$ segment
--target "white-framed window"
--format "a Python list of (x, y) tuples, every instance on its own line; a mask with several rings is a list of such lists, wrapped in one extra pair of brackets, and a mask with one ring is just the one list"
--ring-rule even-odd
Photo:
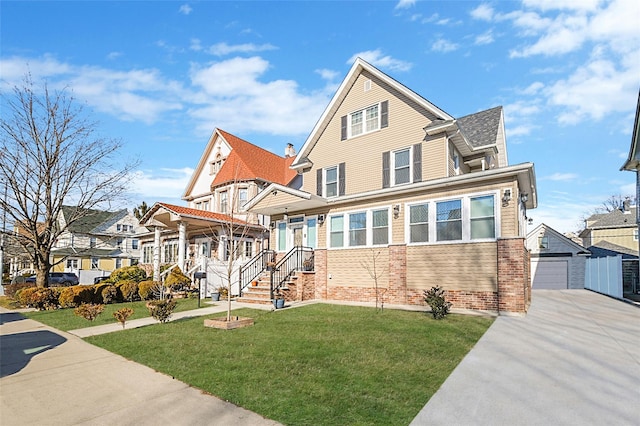
[(122, 226), (121, 224), (117, 224), (116, 227), (117, 231), (120, 231), (118, 232), (122, 231)]
[(334, 216), (330, 216), (329, 220), (330, 238), (330, 248), (344, 247), (344, 215), (336, 215)]
[(135, 250), (137, 250), (139, 247), (139, 240), (137, 239), (132, 239), (131, 242), (131, 248)]
[(244, 256), (250, 258), (253, 256), (253, 242), (251, 241), (245, 241), (244, 246)]
[(409, 242), (415, 243), (416, 242), (429, 242), (428, 203), (421, 204), (413, 205), (409, 206)]
[(202, 210), (207, 211), (209, 211), (209, 201), (207, 200), (208, 201), (203, 201), (202, 204)]
[(638, 229), (634, 229), (633, 238), (634, 241), (638, 241), (639, 237), (639, 231)]
[(228, 192), (226, 191), (221, 191), (220, 194), (220, 212), (225, 214), (229, 211), (227, 211), (228, 207)]
[(495, 220), (494, 195), (486, 195), (484, 196), (470, 198), (470, 238), (473, 240), (478, 239), (495, 238)]
[(178, 252), (179, 242), (176, 238), (175, 240), (168, 240), (164, 242), (163, 247), (163, 263), (175, 263), (178, 258)]
[(389, 240), (389, 209), (382, 209), (378, 210), (372, 210), (372, 245), (384, 245), (388, 244)]
[(349, 133), (349, 137), (352, 137), (371, 132), (380, 129), (380, 104), (376, 104), (352, 113), (348, 116), (349, 124), (348, 122)]
[(201, 202), (197, 202), (196, 204), (195, 202), (195, 209), (200, 210), (202, 209), (202, 204)]
[(115, 268), (118, 269), (122, 267), (122, 259), (120, 258), (116, 258), (115, 261)]
[(542, 235), (538, 237), (539, 248), (542, 249), (548, 249), (549, 247), (549, 241), (548, 236)]
[(99, 269), (99, 259), (96, 257), (92, 257), (91, 260), (91, 268), (92, 270), (96, 270)]
[(324, 169), (324, 190), (326, 198), (333, 197), (338, 195), (338, 168), (339, 167), (335, 166)]
[(67, 259), (66, 262), (66, 269), (71, 271), (79, 269), (78, 268), (78, 259)]
[(286, 222), (282, 221), (278, 222), (277, 235), (277, 250), (283, 253), (286, 249), (286, 240), (287, 234), (286, 232), (287, 226)]
[(348, 212), (329, 216), (328, 220), (329, 224), (328, 234), (329, 248), (376, 246), (387, 245), (390, 240), (389, 213), (390, 209), (388, 207), (360, 211)]
[(153, 263), (153, 258), (154, 250), (153, 245), (151, 245), (147, 244), (143, 246), (143, 251), (142, 262), (146, 264), (150, 264)]
[(449, 241), (462, 240), (462, 204), (461, 199), (438, 202), (436, 204), (436, 235), (437, 241)]
[(239, 211), (243, 208), (247, 201), (248, 197), (248, 189), (246, 188), (239, 188), (238, 191), (237, 210)]
[(464, 242), (469, 241), (489, 241), (494, 240), (498, 237), (499, 225), (499, 215), (495, 208), (498, 192), (471, 194), (463, 197), (452, 199), (428, 200), (407, 204), (405, 208), (405, 233), (407, 243), (411, 244)]
[(367, 217), (366, 212), (358, 212), (356, 213), (350, 213), (348, 218), (349, 220), (349, 247), (362, 246), (366, 245)]
[(318, 217), (315, 216), (306, 218), (307, 232), (307, 246), (313, 248), (313, 249), (317, 248), (317, 218)]
[(412, 182), (411, 181), (412, 165), (412, 151), (409, 147), (404, 149), (399, 150), (392, 152), (392, 163), (393, 171), (392, 176), (393, 178), (392, 185), (398, 185)]

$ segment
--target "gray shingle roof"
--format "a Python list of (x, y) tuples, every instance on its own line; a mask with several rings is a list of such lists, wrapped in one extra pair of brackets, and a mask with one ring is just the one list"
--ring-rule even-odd
[(602, 214), (595, 214), (586, 219), (590, 222), (594, 222), (587, 228), (593, 229), (610, 228), (633, 227), (637, 226), (635, 221), (636, 215), (636, 207), (629, 207), (629, 213), (625, 213), (618, 209)]
[(487, 110), (465, 116), (457, 119), (457, 123), (460, 130), (472, 147), (477, 148), (495, 144), (499, 128), (499, 125), (502, 112), (502, 106), (498, 106)]
[(591, 257), (595, 258), (612, 256), (621, 255), (623, 259), (638, 259), (638, 252), (625, 247), (621, 246), (605, 241), (601, 241), (587, 249), (591, 252)]
[[(100, 225), (107, 221), (111, 217), (119, 212), (114, 212), (86, 209), (82, 209), (82, 217), (77, 220), (68, 227), (68, 231), (75, 233), (83, 233), (85, 234), (90, 233)], [(62, 206), (62, 212), (66, 221), (70, 218), (78, 208), (73, 206)]]

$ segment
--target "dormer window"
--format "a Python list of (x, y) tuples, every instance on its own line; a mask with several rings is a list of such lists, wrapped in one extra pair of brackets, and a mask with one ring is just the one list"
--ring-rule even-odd
[(214, 175), (218, 173), (220, 170), (224, 161), (221, 154), (219, 153), (218, 153), (214, 161), (213, 161), (209, 163), (210, 167), (210, 175)]

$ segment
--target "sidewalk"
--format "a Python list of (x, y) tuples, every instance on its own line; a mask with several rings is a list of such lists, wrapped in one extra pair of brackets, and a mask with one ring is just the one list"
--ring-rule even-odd
[[(62, 332), (20, 315), (0, 308), (0, 422), (3, 426), (32, 425), (199, 425), (205, 424), (238, 426), (242, 425), (271, 426), (279, 424), (193, 388), (182, 382), (85, 342), (74, 334)], [(78, 334), (94, 335), (99, 331), (108, 332), (123, 328), (116, 322), (114, 330), (104, 326), (79, 330)], [(198, 314), (207, 315), (220, 311), (220, 306), (197, 310)], [(195, 315), (193, 311), (175, 314), (174, 319)], [(144, 325), (145, 320), (138, 320), (137, 326)]]

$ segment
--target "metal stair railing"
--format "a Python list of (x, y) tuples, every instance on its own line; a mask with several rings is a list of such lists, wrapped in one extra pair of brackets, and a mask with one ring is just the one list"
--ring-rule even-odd
[(240, 268), (239, 273), (239, 296), (242, 297), (242, 291), (267, 268), (268, 264), (275, 263), (276, 252), (272, 250), (264, 249)]
[(270, 288), (270, 296), (272, 300), (275, 294), (283, 285), (288, 280), (289, 280), (295, 271), (305, 270), (312, 271), (314, 270), (314, 252), (311, 247), (295, 246), (279, 261), (275, 265), (272, 269), (271, 273)]

